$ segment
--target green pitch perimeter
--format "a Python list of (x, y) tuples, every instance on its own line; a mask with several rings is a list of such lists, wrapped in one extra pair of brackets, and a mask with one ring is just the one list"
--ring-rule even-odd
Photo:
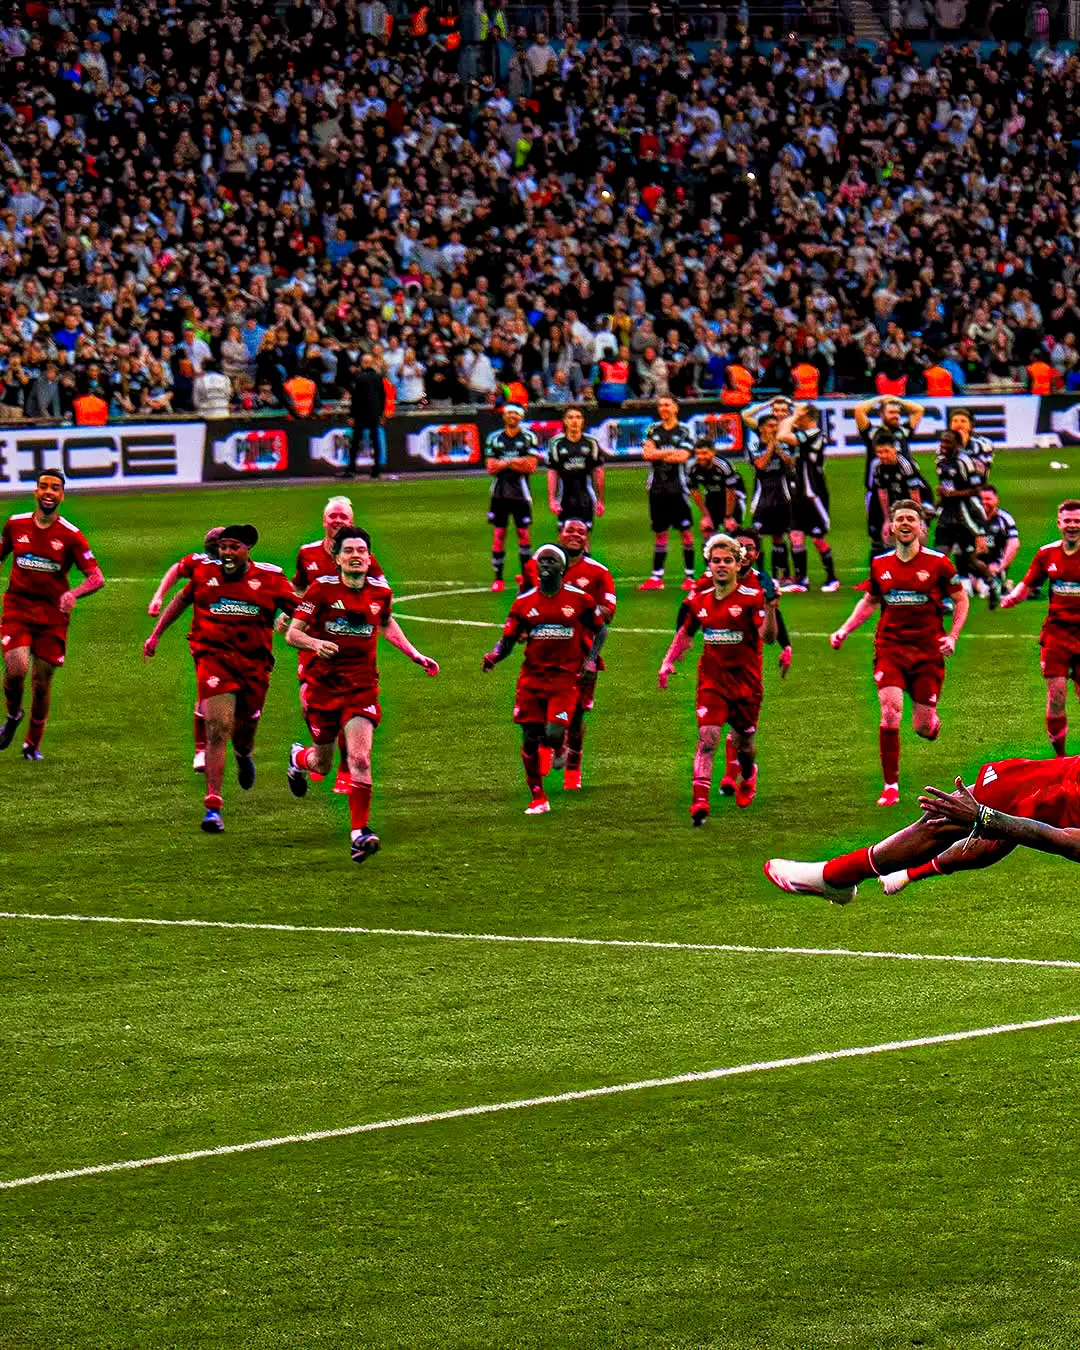
[[(651, 558), (641, 471), (613, 471), (594, 550), (624, 580), (586, 747), (585, 791), (552, 794), (552, 814), (529, 820), (511, 708), (516, 661), (479, 673), (511, 598), (491, 596), (483, 481), (357, 482), (351, 496), (393, 584), (404, 629), (444, 670), (433, 682), (387, 646), (381, 654), (385, 722), (376, 739), (374, 819), (384, 850), (361, 869), (349, 864), (347, 806), (323, 787), (294, 802), (284, 785), (287, 744), (301, 735), (293, 653), (283, 644), (256, 750), (259, 780), (249, 795), (226, 783), (226, 835), (200, 834), (202, 780), (190, 771), (191, 668), (180, 625), (144, 667), (145, 607), (159, 574), (215, 523), (251, 518), (264, 534), (258, 556), (290, 566), (298, 544), (317, 537), (326, 488), (245, 488), (68, 499), (64, 512), (87, 531), (111, 584), (78, 608), (40, 765), (0, 756), (0, 839), (4, 911), (927, 954), (1080, 960), (1074, 878), (1067, 865), (1032, 854), (887, 900), (870, 884), (847, 910), (773, 891), (760, 875), (765, 856), (817, 856), (875, 838), (913, 813), (916, 790), (997, 757), (1046, 753), (1035, 637), (1041, 606), (991, 616), (978, 600), (944, 687), (942, 738), (928, 746), (904, 730), (900, 810), (880, 812), (869, 628), (835, 655), (824, 638), (850, 610), (865, 560), (859, 463), (831, 466), (841, 595), (787, 598), (796, 659), (784, 683), (768, 655), (758, 800), (748, 812), (719, 797), (704, 831), (689, 829), (689, 771), (694, 739), (692, 662), (662, 695), (654, 684), (677, 604), (678, 556), (663, 594), (636, 593)], [(0, 1192), (0, 1346), (395, 1346), (1040, 1347), (1076, 1344), (1076, 1028), (1067, 1024), (101, 1175)], [(0, 919), (1, 1180), (1080, 1013), (1080, 968), (819, 955), (439, 940), (420, 936), (87, 924)], [(1022, 530), (1022, 562), (1053, 534), (1054, 507), (1077, 483), (1040, 453), (1001, 456), (994, 477)], [(544, 508), (533, 541), (553, 537)]]

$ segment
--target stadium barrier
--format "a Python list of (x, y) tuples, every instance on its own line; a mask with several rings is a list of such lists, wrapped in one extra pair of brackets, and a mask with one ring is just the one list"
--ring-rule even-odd
[[(337, 414), (303, 419), (261, 415), (205, 421), (190, 419), (116, 422), (100, 428), (0, 423), (0, 492), (23, 492), (43, 469), (59, 469), (81, 487), (146, 487), (264, 479), (336, 477), (347, 463), (352, 430), (346, 409)], [(977, 431), (999, 448), (1030, 448), (1036, 445), (1080, 444), (1080, 394), (1039, 397), (1027, 395), (984, 396), (918, 399), (927, 412), (912, 442), (916, 451), (932, 451), (954, 408), (967, 407), (975, 413)], [(446, 407), (398, 414), (384, 427), (383, 470), (390, 474), (483, 471), (483, 445), (488, 434), (502, 424), (497, 411)], [(617, 408), (590, 408), (587, 422), (612, 464), (640, 462), (645, 431), (655, 415), (651, 404), (629, 403)], [(744, 450), (743, 425), (737, 413), (714, 401), (686, 400), (679, 411), (697, 436), (707, 437), (727, 453), (738, 455)], [(858, 398), (819, 399), (828, 452), (833, 455), (864, 453), (853, 414)], [(531, 408), (527, 421), (543, 445), (561, 428), (561, 406)], [(371, 468), (370, 447), (357, 460), (360, 473)]]

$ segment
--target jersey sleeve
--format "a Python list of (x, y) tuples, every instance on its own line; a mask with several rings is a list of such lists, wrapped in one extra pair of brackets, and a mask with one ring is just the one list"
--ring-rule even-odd
[(944, 557), (939, 560), (939, 583), (942, 593), (951, 596), (956, 595), (964, 589), (951, 559)]
[(291, 617), (296, 612), (300, 599), (291, 581), (282, 571), (274, 574), (276, 583), (274, 592), (275, 606)]
[(546, 463), (548, 468), (558, 471), (562, 468), (563, 460), (561, 437), (555, 437), (549, 442), (545, 457)]
[(316, 580), (305, 592), (303, 596), (298, 602), (294, 616), (309, 626), (318, 609), (322, 594), (322, 585)]
[(594, 437), (589, 437), (589, 453), (588, 457), (593, 470), (602, 467), (606, 457), (603, 448), (598, 440)]
[(388, 587), (382, 599), (382, 604), (379, 617), (379, 626), (385, 628), (391, 620), (392, 616), (392, 595)]
[(879, 600), (883, 598), (883, 593), (875, 569), (871, 566), (868, 580), (866, 584), (866, 593), (873, 598)]
[(298, 591), (304, 590), (306, 583), (306, 570), (303, 561), (302, 551), (299, 551), (297, 555), (292, 583), (294, 588)]
[(84, 576), (88, 575), (98, 567), (97, 561), (90, 545), (81, 531), (75, 531), (74, 536), (69, 546), (75, 565)]
[(617, 603), (616, 588), (612, 573), (606, 567), (601, 574), (601, 595), (600, 608), (606, 612), (607, 621), (611, 621), (615, 615)]
[(1023, 579), (1023, 584), (1030, 588), (1039, 584), (1047, 576), (1045, 555), (1041, 549), (1035, 554)]
[(1004, 519), (1006, 528), (1005, 533), (1005, 540), (1019, 539), (1019, 534), (1015, 519), (1012, 515), (1006, 512), (1000, 512)]
[(189, 554), (182, 557), (176, 565), (178, 579), (185, 578), (189, 579), (193, 577), (196, 566), (201, 559), (198, 554)]
[(502, 636), (517, 641), (527, 630), (527, 621), (522, 610), (519, 606), (519, 601), (515, 600), (511, 607), (504, 627)]

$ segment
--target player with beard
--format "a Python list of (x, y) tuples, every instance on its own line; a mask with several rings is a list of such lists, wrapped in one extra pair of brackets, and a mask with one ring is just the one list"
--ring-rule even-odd
[(1022, 581), (1000, 602), (1003, 610), (1025, 601), (1033, 588), (1049, 581), (1049, 608), (1040, 634), (1041, 670), (1047, 686), (1046, 719), (1047, 732), (1055, 755), (1061, 757), (1066, 753), (1068, 683), (1071, 678), (1080, 694), (1080, 500), (1070, 499), (1060, 505), (1057, 516), (1060, 539), (1039, 549)]
[(528, 480), (538, 467), (540, 451), (537, 435), (522, 425), (524, 410), (520, 404), (506, 403), (502, 410), (503, 426), (487, 436), (484, 449), (485, 466), (492, 479), (488, 520), (493, 526), (492, 563), (494, 575), (491, 591), (503, 592), (507, 533), (510, 519), (514, 520), (522, 569), (531, 554), (529, 526), (532, 520), (532, 502)]
[(432, 677), (439, 674), (438, 663), (416, 650), (391, 614), (392, 594), (384, 576), (371, 573), (371, 557), (366, 532), (344, 525), (334, 538), (335, 576), (321, 575), (306, 589), (286, 634), (286, 641), (308, 656), (301, 687), (302, 707), (314, 744), (293, 743), (289, 754), (288, 786), (295, 797), (306, 795), (309, 772), (325, 776), (332, 764), (334, 743), (344, 736), (351, 778), (349, 792), (352, 862), (361, 863), (380, 849), (380, 839), (369, 826), (372, 791), (371, 755), (374, 733), (381, 719), (376, 651), (380, 634)]
[[(155, 592), (148, 605), (148, 615), (155, 618), (159, 616), (164, 603), (164, 598), (179, 580), (191, 580), (196, 564), (217, 557), (217, 543), (222, 527), (211, 527), (204, 539), (204, 548), (202, 552), (189, 554), (172, 564), (161, 579)], [(206, 738), (205, 719), (200, 701), (196, 700), (193, 718), (194, 755), (192, 767), (195, 772), (205, 772)]]
[[(891, 522), (895, 550), (872, 559), (868, 587), (848, 619), (829, 639), (834, 650), (839, 650), (848, 636), (878, 611), (880, 616), (875, 637), (874, 677), (880, 702), (879, 748), (884, 783), (878, 806), (893, 806), (899, 803), (900, 726), (902, 722), (905, 690), (912, 700), (912, 729), (925, 740), (936, 740), (941, 730), (937, 707), (945, 676), (945, 658), (952, 656), (968, 614), (969, 602), (949, 558), (921, 544), (922, 511), (918, 504), (910, 500), (893, 504)], [(951, 597), (954, 607), (950, 633), (941, 632), (945, 601)]]
[(673, 397), (663, 396), (657, 400), (658, 420), (650, 424), (643, 439), (643, 457), (650, 467), (647, 483), (651, 527), (655, 537), (652, 574), (637, 588), (642, 591), (663, 589), (670, 529), (679, 529), (683, 548), (684, 572), (683, 590), (689, 590), (693, 585), (695, 565), (695, 549), (692, 528), (692, 512), (686, 468), (694, 443), (690, 427), (679, 419), (679, 405)]
[(892, 396), (875, 396), (856, 405), (852, 410), (855, 424), (866, 450), (865, 465), (865, 487), (868, 494), (871, 488), (871, 478), (876, 460), (874, 434), (876, 429), (869, 418), (876, 407), (880, 407), (880, 427), (891, 433), (899, 455), (912, 465), (913, 471), (917, 474), (911, 454), (910, 444), (925, 414), (925, 408), (916, 402)]
[(562, 522), (572, 519), (582, 521), (591, 529), (594, 519), (604, 516), (604, 454), (596, 437), (585, 434), (585, 414), (581, 405), (569, 405), (563, 415), (563, 431), (552, 438), (546, 447), (547, 479), (550, 511)]
[(249, 790), (255, 783), (254, 742), (274, 663), (272, 643), (277, 611), (292, 615), (297, 603), (296, 592), (280, 567), (251, 560), (251, 551), (260, 537), (254, 525), (242, 524), (223, 527), (218, 539), (218, 558), (197, 562), (188, 585), (166, 605), (144, 647), (144, 660), (153, 658), (161, 636), (187, 608), (193, 605), (193, 618), (188, 640), (196, 665), (197, 692), (206, 720), (206, 812), (200, 827), (208, 834), (224, 831), (222, 790), (227, 746), (232, 741), (241, 790)]
[(608, 631), (603, 615), (588, 593), (563, 581), (568, 559), (560, 546), (547, 544), (538, 549), (535, 558), (540, 584), (520, 594), (513, 603), (503, 633), (494, 649), (483, 656), (482, 671), (487, 674), (523, 640), (526, 647), (515, 694), (514, 721), (523, 728), (522, 759), (531, 799), (526, 815), (541, 815), (550, 811), (541, 765), (541, 747), (558, 750), (572, 721), (580, 697), (579, 676), (594, 673)]
[(761, 642), (776, 639), (772, 616), (757, 582), (740, 582), (737, 571), (743, 558), (738, 543), (727, 535), (712, 538), (707, 561), (712, 585), (708, 591), (695, 590), (690, 613), (666, 653), (657, 676), (660, 690), (666, 689), (677, 662), (690, 650), (696, 633), (702, 631), (705, 645), (698, 669), (696, 704), (698, 742), (693, 765), (691, 821), (698, 828), (709, 818), (714, 758), (726, 724), (734, 733), (741, 778), (735, 792), (737, 806), (746, 808), (754, 801), (757, 783), (755, 736), (763, 696)]
[(821, 588), (823, 592), (832, 593), (839, 590), (832, 551), (828, 541), (830, 524), (828, 487), (825, 474), (825, 439), (819, 410), (812, 404), (798, 404), (792, 414), (780, 424), (777, 435), (778, 441), (793, 448), (796, 458), (792, 513), (791, 543), (794, 578), (793, 591), (805, 591), (809, 588), (807, 538), (811, 539), (825, 571), (826, 579)]
[[(70, 618), (78, 600), (101, 589), (106, 582), (87, 540), (80, 530), (58, 513), (65, 496), (65, 478), (59, 471), (42, 471), (36, 481), (34, 511), (10, 516), (0, 535), (0, 565), (11, 555), (12, 566), (0, 621), (0, 649), (3, 655), (6, 716), (0, 731), (0, 750), (8, 748), (24, 716), (23, 702), (26, 674), (31, 676), (30, 726), (21, 752), (24, 759), (34, 762), (44, 758), (40, 748), (49, 715), (52, 681), (58, 667), (64, 664)], [(74, 565), (86, 578), (74, 588), (69, 587), (69, 572)]]

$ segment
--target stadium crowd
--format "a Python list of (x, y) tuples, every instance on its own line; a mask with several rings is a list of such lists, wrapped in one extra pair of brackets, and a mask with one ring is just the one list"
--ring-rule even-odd
[(378, 0), (173, 4), (163, 0), (21, 6), (0, 28), (0, 417), (69, 417), (80, 394), (101, 398), (111, 417), (289, 407), (349, 396), (360, 372), (384, 376), (398, 407), (525, 398), (561, 403), (738, 390), (743, 371), (757, 390), (797, 388), (800, 365), (817, 371), (818, 393), (925, 392), (927, 369), (945, 369), (956, 393), (976, 385), (1080, 388), (1079, 59), (1048, 42), (980, 52), (977, 43), (947, 47), (923, 63), (901, 32), (874, 51), (850, 39), (714, 44), (701, 58), (667, 32), (550, 42), (540, 31), (500, 46), (499, 5), (477, 9), (484, 42), (463, 41), (458, 6), (442, 1), (397, 11)]

